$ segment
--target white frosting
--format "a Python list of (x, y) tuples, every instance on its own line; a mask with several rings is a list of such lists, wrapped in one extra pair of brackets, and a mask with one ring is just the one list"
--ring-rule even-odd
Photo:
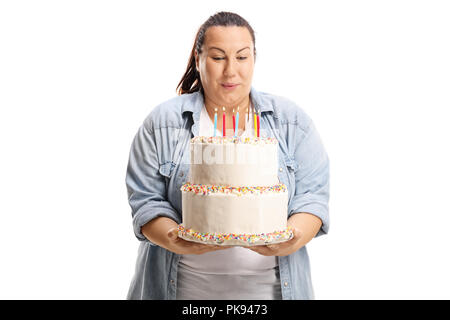
[[(285, 230), (287, 226), (288, 191), (284, 189), (272, 188), (268, 192), (239, 194), (235, 193), (213, 192), (204, 193), (182, 188), (182, 226), (200, 233), (211, 234), (244, 234), (248, 235), (267, 234)], [(189, 183), (195, 185), (241, 187), (265, 187), (274, 186), (279, 183), (277, 174), (278, 162), (277, 154), (278, 148), (278, 143), (211, 143), (193, 140), (191, 144), (191, 165)], [(246, 245), (245, 242), (230, 239), (220, 244), (229, 245)], [(194, 241), (198, 240), (186, 234), (179, 233), (187, 239)], [(269, 240), (273, 242), (286, 241), (287, 238)], [(260, 240), (257, 244), (267, 243), (267, 240)], [(214, 240), (203, 240), (208, 243), (214, 243)]]
[(268, 186), (278, 184), (277, 169), (278, 164), (277, 153), (278, 144), (257, 144), (235, 143), (220, 144), (195, 142), (191, 144), (191, 160), (190, 177), (189, 181), (193, 184), (222, 185), (235, 186)]
[(217, 193), (205, 195), (192, 192), (183, 192), (182, 196), (183, 226), (199, 232), (210, 233), (260, 234), (283, 230), (286, 228), (287, 218), (287, 205), (288, 199), (287, 192), (279, 193), (270, 193), (255, 195), (244, 195), (240, 196), (232, 194)]

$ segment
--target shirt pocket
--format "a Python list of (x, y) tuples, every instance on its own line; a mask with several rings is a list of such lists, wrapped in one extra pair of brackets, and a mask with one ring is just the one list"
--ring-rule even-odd
[(161, 164), (159, 169), (159, 173), (166, 178), (169, 179), (172, 177), (174, 170), (174, 168), (177, 166), (171, 161), (167, 162), (163, 163), (165, 164)]
[(160, 165), (159, 173), (166, 178), (166, 189), (170, 192), (178, 193), (182, 185), (187, 181), (189, 169), (189, 165), (183, 164), (184, 163), (177, 164), (171, 161), (170, 161)]

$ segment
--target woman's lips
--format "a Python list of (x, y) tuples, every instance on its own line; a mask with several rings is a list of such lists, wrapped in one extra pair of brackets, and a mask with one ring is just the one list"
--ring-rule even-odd
[(223, 87), (226, 89), (231, 90), (237, 87), (239, 85), (237, 84), (222, 84), (222, 88)]

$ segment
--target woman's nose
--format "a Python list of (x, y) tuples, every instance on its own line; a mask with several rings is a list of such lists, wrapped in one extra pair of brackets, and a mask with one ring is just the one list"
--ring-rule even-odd
[(224, 74), (225, 75), (229, 77), (233, 76), (236, 71), (236, 64), (237, 62), (233, 59), (228, 59), (225, 67)]

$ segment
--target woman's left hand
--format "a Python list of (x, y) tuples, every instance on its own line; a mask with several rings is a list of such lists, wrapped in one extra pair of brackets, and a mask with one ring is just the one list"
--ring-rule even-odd
[(285, 256), (289, 255), (293, 253), (299, 249), (305, 244), (302, 238), (302, 233), (298, 229), (294, 227), (293, 230), (293, 234), (294, 234), (293, 238), (285, 242), (279, 243), (278, 244), (260, 245), (249, 247), (245, 247), (260, 254), (266, 256)]

